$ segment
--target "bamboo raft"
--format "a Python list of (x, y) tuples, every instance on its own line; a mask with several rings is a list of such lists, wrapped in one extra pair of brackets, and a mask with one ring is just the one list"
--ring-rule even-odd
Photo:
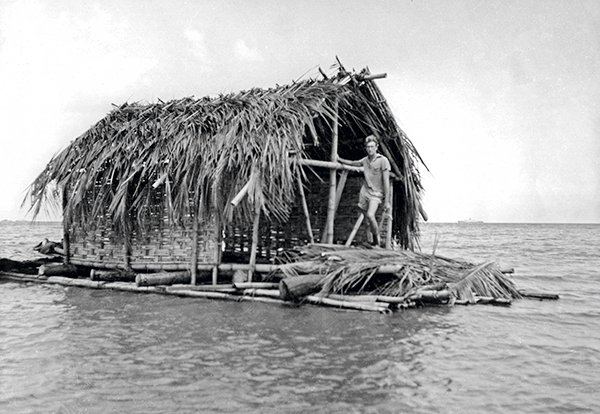
[(86, 288), (169, 295), (184, 297), (258, 302), (296, 306), (304, 304), (318, 305), (342, 309), (389, 313), (397, 310), (429, 306), (444, 306), (482, 304), (509, 306), (513, 299), (523, 298), (546, 299), (558, 299), (558, 295), (546, 293), (518, 290), (509, 275), (515, 270), (499, 268), (493, 261), (477, 265), (442, 257), (406, 251), (392, 251), (381, 249), (360, 249), (329, 245), (310, 245), (289, 255), (289, 262), (276, 265), (265, 265), (256, 269), (262, 272), (262, 282), (236, 281), (235, 272), (247, 272), (242, 264), (221, 265), (221, 272), (233, 271), (231, 283), (212, 284), (193, 284), (191, 271), (147, 273), (115, 270), (110, 271), (53, 263), (42, 264), (35, 275), (9, 269), (0, 270), (0, 280), (53, 284)]

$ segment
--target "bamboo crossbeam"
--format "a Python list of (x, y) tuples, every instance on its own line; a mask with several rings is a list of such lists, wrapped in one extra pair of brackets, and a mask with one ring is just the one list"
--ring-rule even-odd
[(346, 165), (338, 162), (326, 161), (307, 159), (302, 158), (297, 160), (299, 164), (305, 166), (325, 168), (337, 170), (346, 170), (356, 172), (362, 172), (364, 167), (355, 167)]
[(361, 76), (359, 75), (356, 76), (357, 80), (362, 81), (372, 80), (385, 78), (387, 77), (387, 73), (382, 73), (378, 74), (373, 74), (365, 75)]
[[(336, 162), (318, 160), (306, 159), (302, 158), (297, 160), (298, 164), (305, 166), (323, 168), (339, 170), (346, 170), (350, 172), (359, 172), (359, 173), (364, 171), (364, 167), (356, 167), (343, 164)], [(393, 171), (390, 172), (390, 177), (394, 179), (398, 179), (402, 175), (398, 175)]]

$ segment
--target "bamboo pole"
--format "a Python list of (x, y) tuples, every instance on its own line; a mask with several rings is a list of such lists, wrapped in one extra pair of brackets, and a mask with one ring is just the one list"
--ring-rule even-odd
[(390, 179), (389, 190), (389, 194), (388, 194), (390, 205), (390, 211), (387, 212), (387, 227), (386, 232), (387, 230), (386, 237), (386, 249), (391, 249), (392, 236), (393, 226), (393, 216), (392, 212), (394, 211), (394, 194), (393, 183)]
[(306, 301), (313, 304), (325, 305), (345, 309), (363, 310), (370, 311), (375, 311), (383, 313), (387, 313), (391, 312), (389, 308), (389, 304), (381, 302), (367, 303), (341, 301), (324, 297), (314, 295), (310, 295), (306, 297)]
[[(347, 178), (348, 174), (348, 170), (342, 170), (341, 174), (340, 175), (340, 179), (337, 185), (335, 200), (334, 213), (334, 218), (337, 213), (338, 208), (341, 197)], [(324, 235), (328, 232), (329, 228), (329, 223), (327, 222), (324, 230), (323, 231)]]
[(350, 246), (360, 227), (364, 219), (364, 215), (365, 214), (361, 213), (358, 218), (352, 230), (350, 235), (347, 240), (345, 244), (345, 246)]
[[(314, 167), (331, 169), (340, 170), (344, 171), (345, 170), (352, 172), (363, 172), (364, 168), (362, 167), (358, 167), (350, 166), (336, 162), (326, 161), (307, 159), (298, 159), (297, 161), (299, 165)], [(397, 179), (402, 175), (398, 175), (393, 171), (390, 171), (390, 177)]]
[(231, 203), (233, 206), (237, 206), (241, 201), (247, 194), (249, 189), (250, 183), (250, 179), (244, 186), (232, 200)]
[(68, 202), (68, 190), (66, 184), (63, 188), (62, 195), (63, 217), (63, 242), (64, 256), (63, 263), (66, 265), (70, 264), (70, 255), (71, 257), (70, 248), (70, 241), (69, 230), (70, 216), (67, 208)]
[[(325, 238), (321, 237), (321, 241), (329, 244), (333, 244), (334, 234), (335, 206), (337, 187), (337, 173), (335, 169), (330, 169), (330, 181), (327, 216), (326, 225), (324, 231)], [(335, 112), (335, 116), (333, 120), (332, 131), (331, 162), (336, 162), (337, 158), (338, 146), (338, 101), (337, 98), (334, 104)]]
[(199, 202), (195, 202), (195, 213), (193, 217), (193, 242), (192, 246), (191, 267), (191, 277), (190, 284), (194, 286), (197, 282), (198, 251), (199, 233)]
[(381, 73), (379, 74), (372, 74), (361, 76), (360, 75), (356, 76), (357, 80), (362, 81), (380, 79), (385, 78), (387, 77), (387, 73)]
[(304, 190), (303, 185), (300, 174), (298, 174), (297, 177), (299, 192), (301, 197), (302, 205), (304, 213), (306, 220), (307, 229), (310, 243), (314, 243), (314, 238), (310, 219), (310, 215)]
[(128, 218), (129, 207), (130, 203), (129, 196), (129, 188), (127, 188), (124, 197), (124, 201), (125, 205), (121, 218), (123, 230), (124, 244), (124, 263), (126, 271), (131, 269), (132, 242), (131, 237), (131, 227)]
[(253, 273), (254, 273), (256, 265), (256, 258), (258, 246), (259, 233), (260, 213), (260, 207), (256, 202), (255, 207), (255, 214), (253, 226), (252, 238), (252, 242), (249, 266), (248, 275), (248, 282), (252, 282)]
[(218, 282), (218, 278), (219, 266), (221, 264), (222, 254), (222, 233), (221, 222), (217, 214), (214, 215), (216, 235), (215, 240), (216, 238), (216, 243), (214, 253), (214, 264), (212, 268), (212, 284), (217, 286)]

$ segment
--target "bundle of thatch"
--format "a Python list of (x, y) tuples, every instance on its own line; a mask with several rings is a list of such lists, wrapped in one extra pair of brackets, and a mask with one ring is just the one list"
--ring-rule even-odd
[(313, 245), (301, 251), (299, 255), (280, 267), (280, 271), (287, 277), (291, 278), (303, 275), (311, 275), (316, 282), (315, 290), (320, 290), (320, 295), (372, 295), (398, 298), (397, 304), (422, 296), (420, 292), (444, 291), (451, 304), (456, 301), (475, 303), (479, 297), (507, 300), (521, 297), (511, 279), (503, 273), (496, 263), (488, 262), (477, 265), (464, 261), (451, 259), (440, 256), (409, 251), (394, 251), (379, 249), (362, 249), (356, 248), (346, 249), (339, 247)]

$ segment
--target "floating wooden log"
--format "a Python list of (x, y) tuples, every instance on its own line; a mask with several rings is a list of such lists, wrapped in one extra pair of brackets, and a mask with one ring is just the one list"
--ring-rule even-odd
[(136, 278), (136, 274), (132, 272), (117, 270), (108, 271), (104, 270), (92, 269), (90, 272), (90, 279), (93, 281), (103, 281), (112, 282), (116, 281), (129, 282), (134, 282)]
[(424, 290), (416, 292), (416, 294), (409, 297), (410, 300), (419, 300), (423, 302), (432, 303), (445, 303), (449, 301), (451, 297), (451, 292), (448, 290)]
[(501, 298), (488, 297), (478, 296), (474, 296), (474, 302), (470, 302), (469, 300), (458, 300), (454, 301), (455, 306), (456, 305), (484, 304), (499, 305), (506, 306), (511, 305), (512, 301), (511, 299)]
[(67, 277), (61, 276), (51, 276), (47, 278), (47, 282), (53, 284), (57, 284), (67, 286), (73, 286), (89, 288), (98, 289), (102, 287), (103, 282), (96, 281), (92, 281), (88, 279), (75, 279)]
[(84, 273), (82, 269), (74, 265), (70, 264), (44, 264), (39, 267), (38, 272), (39, 275), (48, 276), (56, 276), (73, 277), (84, 276)]
[(135, 280), (137, 287), (144, 286), (169, 285), (180, 283), (191, 283), (191, 271), (182, 271), (180, 272), (168, 272), (149, 274), (138, 274)]
[(204, 291), (211, 291), (225, 293), (235, 293), (239, 291), (232, 284), (212, 285), (200, 285), (178, 284), (174, 284), (167, 287), (167, 291), (185, 290)]
[(281, 298), (280, 293), (278, 290), (272, 289), (244, 289), (242, 293), (247, 296), (258, 296), (274, 298), (280, 299)]
[(368, 303), (377, 302), (378, 296), (376, 295), (348, 295), (334, 294), (330, 294), (326, 296), (331, 299), (350, 302), (355, 302)]
[(518, 292), (520, 293), (522, 297), (529, 298), (533, 298), (542, 300), (546, 299), (547, 300), (556, 300), (560, 299), (558, 294), (540, 292), (536, 292), (525, 290), (519, 290)]
[(242, 296), (237, 298), (238, 301), (244, 301), (259, 302), (277, 304), (285, 304), (285, 302), (280, 299), (272, 298), (268, 297), (252, 296)]
[(278, 283), (262, 282), (241, 282), (237, 283), (234, 283), (233, 286), (237, 289), (241, 290), (246, 289), (278, 289), (280, 285)]
[(309, 295), (305, 298), (307, 302), (314, 304), (330, 306), (345, 309), (363, 310), (370, 311), (374, 311), (383, 313), (387, 313), (391, 312), (389, 308), (389, 304), (385, 303), (366, 303), (343, 301), (328, 298), (314, 295)]
[(321, 282), (327, 276), (320, 274), (310, 274), (308, 275), (296, 276), (283, 279), (279, 282), (279, 287), (280, 297), (284, 300), (298, 300), (317, 291), (321, 288)]

